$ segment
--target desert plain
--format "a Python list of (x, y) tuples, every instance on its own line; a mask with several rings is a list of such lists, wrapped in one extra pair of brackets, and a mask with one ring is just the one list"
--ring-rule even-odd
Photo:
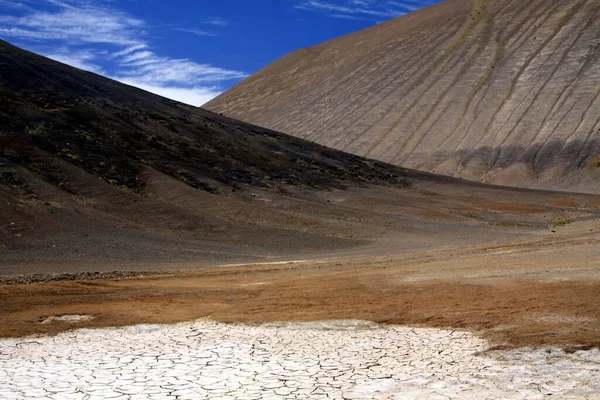
[[(284, 58), (210, 103), (208, 110), (180, 103), (41, 57), (0, 40), (0, 399), (7, 399), (408, 399), (600, 399), (600, 212), (598, 126), (597, 2), (587, 1), (502, 2), (450, 0), (439, 5)], [(431, 35), (436, 37), (426, 55), (414, 44)], [(290, 135), (236, 120), (232, 116), (286, 131)], [(452, 27), (440, 36), (435, 34), (440, 25)], [(306, 58), (315, 61), (300, 72)]]

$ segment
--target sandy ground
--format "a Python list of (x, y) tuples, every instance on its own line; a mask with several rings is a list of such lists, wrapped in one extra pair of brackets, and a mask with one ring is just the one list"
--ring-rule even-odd
[[(54, 398), (58, 399), (225, 398), (451, 399), (480, 398), (531, 399), (545, 398), (598, 399), (600, 348), (600, 222), (586, 219), (515, 235), (497, 236), (495, 242), (458, 245), (460, 237), (430, 247), (394, 252), (392, 237), (376, 246), (325, 255), (323, 259), (300, 259), (288, 262), (200, 267), (191, 263), (172, 263), (169, 272), (159, 273), (166, 265), (148, 265), (152, 275), (128, 277), (124, 274), (59, 275), (44, 283), (14, 284), (24, 277), (6, 277), (0, 292), (0, 399)], [(106, 271), (124, 269), (117, 264), (105, 266)]]
[(95, 319), (76, 325), (85, 328), (129, 325), (140, 323), (175, 323), (210, 317), (218, 321), (260, 323), (278, 321), (307, 321), (337, 319), (362, 319), (378, 323), (468, 329), (498, 347), (555, 346), (567, 349), (587, 348), (600, 345), (600, 260), (598, 256), (600, 225), (595, 221), (575, 223), (558, 228), (555, 233), (537, 234), (528, 238), (502, 244), (451, 248), (380, 257), (370, 256), (307, 262), (200, 269), (172, 275), (106, 280), (52, 282), (29, 285), (0, 285), (0, 306), (3, 322), (0, 326), (0, 335), (6, 337), (54, 333), (74, 328), (68, 323), (39, 324), (47, 317), (74, 314), (93, 315)]
[[(202, 320), (196, 322), (173, 325), (143, 325), (114, 329), (80, 330), (52, 337), (0, 340), (0, 396), (4, 399), (150, 399), (278, 399), (285, 398), (326, 399), (483, 399), (540, 399), (548, 397), (567, 399), (600, 399), (599, 352), (595, 351), (580, 351), (570, 354), (551, 349), (498, 351), (481, 354), (487, 347), (486, 342), (466, 332), (446, 330), (380, 326), (363, 321), (350, 320), (329, 322), (257, 325), (231, 325)], [(111, 343), (107, 348), (98, 343)]]

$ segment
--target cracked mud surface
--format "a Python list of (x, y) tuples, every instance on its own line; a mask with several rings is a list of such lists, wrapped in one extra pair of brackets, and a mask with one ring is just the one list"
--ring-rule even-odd
[[(518, 398), (597, 399), (600, 391), (600, 296), (598, 249), (600, 228), (595, 220), (557, 228), (555, 233), (497, 245), (464, 246), (395, 256), (350, 258), (291, 264), (237, 266), (200, 270), (189, 274), (6, 285), (0, 286), (0, 336), (7, 338), (0, 341), (0, 399), (144, 399), (153, 397), (166, 399), (339, 398), (445, 399)], [(513, 350), (484, 351), (490, 346), (507, 346)], [(74, 316), (95, 317), (70, 323)], [(337, 320), (336, 324), (306, 321)]]
[(180, 399), (225, 398), (246, 399), (278, 398), (415, 399), (482, 398), (532, 399), (549, 397), (598, 399), (600, 390), (600, 352), (596, 350), (566, 354), (558, 350), (534, 350), (526, 349), (478, 353), (487, 349), (487, 342), (466, 332), (378, 325), (362, 321), (342, 321), (311, 323), (254, 325), (229, 325), (206, 320), (172, 325), (140, 325), (116, 329), (80, 330), (49, 337), (30, 337), (0, 341), (0, 396), (4, 399), (108, 399), (175, 398)]

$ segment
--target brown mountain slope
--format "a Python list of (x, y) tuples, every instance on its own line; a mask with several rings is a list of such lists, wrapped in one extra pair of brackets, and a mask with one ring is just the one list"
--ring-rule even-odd
[(561, 194), (485, 186), (409, 170), (329, 149), (314, 143), (226, 118), (207, 111), (185, 105), (43, 58), (0, 41), (0, 275), (34, 273), (178, 268), (238, 262), (334, 257), (342, 255), (401, 253), (413, 249), (496, 241), (554, 229), (578, 220), (596, 219), (600, 214), (600, 200), (595, 196)]
[(512, 185), (598, 192), (600, 173), (600, 3), (596, 0), (535, 0), (449, 0), (443, 3), (314, 47), (297, 51), (273, 63), (208, 104), (208, 109), (356, 154), (403, 166), (479, 181)]
[[(597, 346), (600, 329), (598, 314), (598, 246), (600, 242), (600, 196), (497, 187), (405, 169), (352, 155), (190, 107), (55, 62), (0, 42), (0, 337), (144, 323), (170, 323), (208, 317), (226, 321), (259, 322), (289, 320), (364, 319), (379, 322), (470, 329), (502, 345)], [(40, 324), (50, 315), (90, 314), (96, 318), (83, 324)], [(121, 279), (141, 272), (152, 277)], [(252, 266), (228, 265), (250, 262), (264, 263)], [(32, 285), (13, 284), (54, 281)]]
[(314, 205), (314, 194), (324, 190), (371, 184), (400, 187), (409, 185), (407, 178), (415, 173), (325, 148), (319, 145), (228, 119), (216, 114), (168, 100), (90, 73), (84, 72), (22, 50), (0, 40), (0, 240), (0, 274), (24, 270), (10, 265), (33, 265), (55, 271), (53, 264), (98, 264), (132, 262), (175, 262), (185, 260), (215, 262), (219, 260), (248, 259), (319, 249), (344, 248), (357, 243), (342, 227), (318, 219), (329, 211), (321, 201)]

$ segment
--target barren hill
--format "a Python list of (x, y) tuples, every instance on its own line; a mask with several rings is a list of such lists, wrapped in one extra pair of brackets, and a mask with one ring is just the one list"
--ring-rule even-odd
[(541, 0), (531, 1), (449, 0), (443, 3), (314, 47), (297, 51), (278, 60), (211, 102), (206, 107), (233, 117), (356, 154), (399, 165), (478, 181), (512, 185), (598, 192), (600, 173), (600, 3), (596, 0)]
[[(208, 317), (224, 321), (260, 322), (294, 320), (360, 319), (374, 322), (470, 329), (501, 345), (524, 346), (537, 345), (568, 346), (573, 349), (599, 345), (598, 250), (600, 243), (600, 196), (493, 186), (406, 169), (353, 155), (185, 105), (46, 59), (0, 41), (0, 322), (1, 338), (93, 327), (182, 322)], [(84, 323), (39, 323), (52, 316), (87, 315), (96, 317)]]
[(418, 248), (431, 248), (453, 242), (472, 243), (519, 235), (537, 229), (547, 230), (560, 222), (597, 217), (598, 197), (513, 190), (474, 184), (405, 169), (333, 150), (314, 143), (226, 118), (204, 110), (188, 106), (67, 66), (0, 42), (0, 274), (137, 269), (157, 269), (239, 262), (324, 257), (355, 252), (383, 254)]
[(319, 218), (332, 213), (323, 200), (314, 199), (323, 191), (370, 184), (403, 188), (415, 173), (323, 147), (306, 141), (229, 119), (207, 111), (175, 102), (114, 81), (55, 62), (0, 41), (0, 273), (21, 270), (2, 266), (35, 264), (37, 268), (65, 262), (72, 264), (93, 263), (92, 270), (116, 262), (173, 262), (185, 260), (213, 262), (271, 256), (311, 250), (341, 248), (358, 243), (340, 224)]

